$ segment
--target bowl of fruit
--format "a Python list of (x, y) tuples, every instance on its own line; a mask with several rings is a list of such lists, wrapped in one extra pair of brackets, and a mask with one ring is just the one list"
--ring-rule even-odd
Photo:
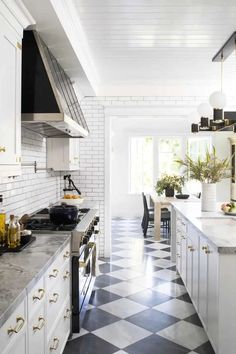
[(60, 202), (63, 203), (67, 204), (68, 205), (78, 205), (82, 203), (83, 203), (84, 199), (81, 195), (70, 194), (66, 194), (62, 197), (64, 198), (61, 198)]
[(228, 215), (232, 215), (236, 216), (236, 203), (232, 202), (227, 202), (229, 203), (224, 203), (221, 205), (221, 209), (224, 213), (224, 214)]

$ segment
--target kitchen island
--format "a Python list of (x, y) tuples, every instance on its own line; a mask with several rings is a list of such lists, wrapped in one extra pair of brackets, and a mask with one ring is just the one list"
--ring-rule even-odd
[[(62, 322), (61, 317), (69, 319), (71, 305), (70, 292), (70, 244), (71, 238), (70, 233), (66, 234), (40, 234), (35, 233), (36, 240), (26, 248), (18, 253), (4, 253), (0, 258), (0, 353), (12, 353), (17, 352), (18, 354), (50, 352), (50, 348), (56, 347), (63, 348), (70, 332), (70, 319), (66, 324)], [(57, 331), (60, 335), (62, 340), (58, 341)]]
[(206, 331), (214, 349), (217, 354), (235, 354), (236, 340), (236, 286), (236, 218), (231, 216), (225, 216), (221, 211), (215, 212), (201, 212), (201, 208), (200, 203), (181, 203), (172, 203), (172, 260), (176, 260), (176, 267), (184, 283)]

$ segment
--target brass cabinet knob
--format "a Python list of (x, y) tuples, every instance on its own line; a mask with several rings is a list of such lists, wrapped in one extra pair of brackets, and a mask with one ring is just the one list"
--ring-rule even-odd
[(69, 319), (71, 317), (72, 311), (70, 309), (66, 309), (65, 316), (64, 314), (64, 319)]
[(4, 146), (0, 146), (0, 152), (6, 152), (6, 147)]
[(59, 345), (59, 338), (55, 337), (54, 337), (53, 341), (53, 345), (49, 347), (51, 348), (48, 348), (51, 350), (49, 351), (57, 350), (57, 349)]
[(68, 271), (67, 270), (63, 277), (64, 280), (68, 279), (70, 276), (70, 272)]
[(63, 258), (70, 258), (70, 252), (68, 251), (67, 250), (63, 256)]
[(210, 254), (211, 253), (210, 250), (206, 249), (208, 250), (205, 250), (205, 254)]
[(38, 324), (35, 326), (33, 326), (33, 331), (40, 330), (44, 327), (45, 321), (46, 320), (42, 317), (39, 317), (38, 320)]
[(43, 296), (44, 298), (45, 290), (43, 289), (38, 289), (38, 295), (34, 295), (33, 297), (33, 301), (38, 300), (42, 300)]
[(8, 335), (12, 335), (14, 333), (19, 333), (21, 329), (22, 329), (25, 322), (25, 320), (21, 317), (17, 317), (16, 320), (16, 324), (14, 328), (12, 328), (10, 327), (7, 331)]
[(53, 269), (53, 271), (50, 275), (49, 273), (49, 278), (56, 278), (59, 272), (59, 270), (57, 269)]
[(207, 250), (207, 246), (202, 246), (202, 250), (205, 251), (203, 250)]
[(59, 295), (58, 293), (53, 293), (53, 298), (49, 299), (49, 303), (56, 303), (58, 301)]

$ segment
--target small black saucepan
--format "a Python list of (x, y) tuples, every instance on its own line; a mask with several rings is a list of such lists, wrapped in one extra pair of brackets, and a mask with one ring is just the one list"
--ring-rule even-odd
[(49, 210), (50, 220), (53, 224), (57, 225), (66, 224), (71, 224), (76, 222), (78, 215), (78, 209), (76, 206), (72, 205), (61, 204), (61, 205), (51, 207)]

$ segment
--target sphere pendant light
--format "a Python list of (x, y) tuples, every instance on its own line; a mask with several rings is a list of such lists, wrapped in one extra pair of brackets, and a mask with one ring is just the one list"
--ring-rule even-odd
[(223, 53), (221, 53), (221, 86), (220, 91), (216, 91), (211, 94), (209, 98), (210, 105), (212, 106), (213, 110), (213, 123), (217, 124), (218, 123), (222, 123), (224, 119), (223, 118), (223, 110), (226, 104), (226, 99), (225, 95), (222, 91), (223, 81), (223, 62), (224, 58), (223, 57)]

